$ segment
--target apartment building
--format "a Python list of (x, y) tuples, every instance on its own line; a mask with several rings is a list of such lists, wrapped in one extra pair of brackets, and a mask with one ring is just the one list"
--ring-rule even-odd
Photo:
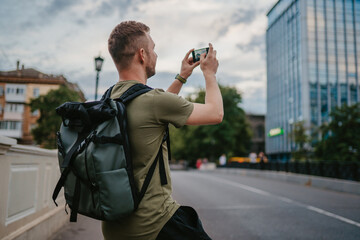
[(59, 88), (60, 85), (65, 85), (74, 90), (80, 95), (83, 101), (86, 101), (83, 93), (77, 85), (69, 82), (61, 75), (57, 76), (46, 74), (32, 68), (24, 68), (24, 64), (20, 69), (20, 64), (18, 61), (16, 70), (8, 71), (0, 71), (0, 135), (17, 139), (19, 143), (26, 144), (33, 144), (33, 139), (31, 133), (31, 129), (34, 128), (39, 117), (39, 111), (32, 112), (30, 106), (28, 105), (32, 99), (45, 94), (51, 90)]

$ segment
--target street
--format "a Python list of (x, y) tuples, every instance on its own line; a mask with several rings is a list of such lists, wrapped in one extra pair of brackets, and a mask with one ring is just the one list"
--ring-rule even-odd
[[(251, 239), (360, 239), (360, 196), (351, 194), (319, 189), (280, 181), (214, 172), (186, 171), (172, 171), (172, 180), (174, 188), (173, 197), (182, 205), (188, 205), (194, 207), (198, 212), (205, 229), (214, 240)], [(86, 218), (80, 218), (79, 223), (68, 226), (61, 232), (56, 234), (52, 240), (67, 239), (98, 239), (101, 235), (100, 224), (96, 221)]]
[(174, 197), (180, 204), (193, 206), (198, 212), (203, 222), (204, 227), (212, 238), (217, 240), (226, 239), (360, 239), (360, 196), (324, 190), (278, 181), (234, 175), (218, 174), (214, 172), (192, 172), (173, 172)]

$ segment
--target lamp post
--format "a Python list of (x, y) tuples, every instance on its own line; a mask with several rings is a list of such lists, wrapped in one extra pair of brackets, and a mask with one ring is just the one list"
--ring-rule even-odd
[(97, 72), (96, 81), (95, 96), (95, 100), (97, 100), (98, 85), (99, 77), (99, 73), (101, 70), (104, 59), (99, 55), (99, 56), (95, 58), (95, 69)]

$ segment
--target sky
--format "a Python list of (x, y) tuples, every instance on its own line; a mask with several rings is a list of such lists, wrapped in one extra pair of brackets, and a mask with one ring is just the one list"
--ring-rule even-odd
[[(88, 100), (94, 100), (96, 72), (93, 59), (100, 54), (105, 60), (100, 75), (98, 96), (102, 94), (108, 87), (118, 82), (118, 75), (107, 49), (107, 40), (113, 28), (122, 21), (127, 20), (141, 21), (150, 27), (150, 33), (156, 45), (155, 50), (158, 56), (156, 75), (148, 79), (148, 86), (166, 89), (180, 70), (181, 62), (189, 49), (206, 47), (211, 42), (217, 52), (219, 64), (217, 75), (218, 82), (222, 85), (236, 87), (244, 99), (241, 105), (248, 114), (266, 114), (266, 51), (265, 40), (267, 25), (267, 13), (278, 0), (114, 0), (0, 0), (0, 71), (15, 70), (17, 60), (27, 68), (34, 68), (46, 74), (63, 75), (70, 81), (78, 84)], [(196, 68), (182, 89), (180, 94), (185, 97), (206, 86), (200, 68)]]

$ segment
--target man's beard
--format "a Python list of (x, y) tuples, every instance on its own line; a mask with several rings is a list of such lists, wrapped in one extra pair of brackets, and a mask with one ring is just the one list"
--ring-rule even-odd
[(146, 73), (147, 79), (155, 75), (156, 71), (155, 73), (155, 67), (147, 66), (145, 70), (146, 70)]

